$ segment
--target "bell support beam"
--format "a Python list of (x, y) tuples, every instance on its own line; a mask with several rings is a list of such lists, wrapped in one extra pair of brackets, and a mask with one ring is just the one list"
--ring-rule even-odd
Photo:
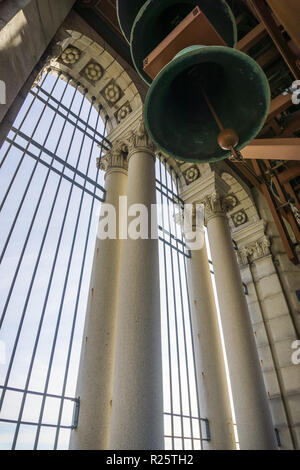
[(267, 0), (267, 2), (272, 9), (277, 18), (284, 27), (295, 43), (300, 48), (300, 30), (299, 26), (300, 22), (300, 17), (299, 0)]
[(272, 119), (282, 112), (284, 111), (292, 105), (291, 94), (286, 94), (288, 95), (279, 95), (271, 101), (269, 113), (268, 117), (268, 121)]
[(277, 205), (279, 202), (279, 210), (283, 217), (289, 222), (296, 237), (300, 242), (300, 233), (299, 226), (296, 219), (294, 213), (290, 209), (289, 201), (288, 201), (279, 181), (277, 174), (278, 173), (272, 174), (272, 168), (271, 164), (269, 160), (263, 160), (266, 166), (272, 175), (274, 185), (280, 199), (280, 203), (278, 200)]
[(274, 138), (270, 139), (256, 139), (252, 141), (249, 145), (242, 150), (242, 154), (244, 159), (258, 160), (262, 160), (266, 159), (271, 160), (289, 160), (300, 161), (300, 138)]
[(241, 39), (237, 44), (237, 49), (245, 53), (261, 40), (267, 33), (264, 23), (260, 23)]
[(264, 25), (268, 33), (274, 42), (276, 46), (289, 68), (296, 79), (300, 79), (300, 71), (298, 58), (296, 56), (291, 50), (286, 42), (283, 37), (280, 30), (271, 14), (271, 10), (264, 0), (249, 0), (250, 5), (251, 5)]
[(299, 264), (299, 260), (293, 244), (290, 238), (285, 225), (280, 214), (277, 209), (273, 194), (265, 182), (263, 173), (257, 160), (253, 160), (252, 164), (255, 172), (262, 182), (260, 186), (260, 189), (266, 199), (275, 222), (278, 231), (289, 259), (295, 265)]

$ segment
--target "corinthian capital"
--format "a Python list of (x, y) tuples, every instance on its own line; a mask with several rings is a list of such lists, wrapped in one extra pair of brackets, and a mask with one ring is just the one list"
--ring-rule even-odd
[(155, 151), (155, 147), (149, 136), (145, 126), (144, 120), (140, 120), (135, 130), (131, 131), (128, 136), (126, 140), (128, 144), (128, 148), (129, 154), (134, 150), (138, 148), (145, 148), (149, 149), (154, 152)]
[(209, 220), (214, 217), (217, 216), (225, 215), (227, 211), (231, 209), (231, 205), (230, 200), (216, 192), (215, 192), (211, 194), (212, 195), (206, 197), (203, 202), (205, 206), (205, 209), (206, 219)]
[(241, 248), (238, 252), (238, 258), (240, 264), (245, 265), (249, 262), (253, 262), (259, 259), (270, 255), (271, 251), (270, 250), (271, 244), (269, 239), (266, 235), (259, 240)]
[(111, 169), (116, 168), (127, 170), (128, 168), (127, 153), (128, 149), (125, 143), (121, 141), (116, 141), (113, 145), (112, 149), (105, 154), (101, 159), (99, 157), (97, 160), (97, 168), (98, 168), (106, 172)]

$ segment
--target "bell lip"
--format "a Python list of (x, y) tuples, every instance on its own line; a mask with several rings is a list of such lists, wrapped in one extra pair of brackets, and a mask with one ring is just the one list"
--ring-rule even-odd
[[(129, 45), (130, 43), (130, 52), (134, 67), (140, 77), (148, 86), (152, 86), (151, 85), (155, 79), (153, 80), (147, 75), (141, 67), (137, 65), (133, 52), (132, 45), (133, 40), (133, 36), (136, 25), (150, 5), (154, 0), (146, 0), (145, 2), (138, 12), (136, 17), (133, 23), (131, 31)], [(218, 0), (225, 5), (227, 9), (232, 20), (233, 32), (233, 46), (226, 46), (231, 49), (235, 49), (237, 47), (238, 37), (238, 31), (235, 18), (232, 10), (228, 4), (226, 0)], [(205, 47), (218, 47), (216, 46), (202, 46)], [(197, 1), (195, 0), (195, 6), (197, 6)], [(118, 5), (121, 0), (117, 0)], [(169, 66), (167, 64), (165, 67)]]
[(117, 0), (116, 5), (117, 16), (119, 25), (122, 33), (124, 37), (130, 46), (130, 35), (128, 39), (128, 37), (123, 28), (122, 23), (120, 16), (119, 7), (119, 2), (123, 0)]
[[(131, 37), (131, 31), (128, 33), (126, 33), (123, 26), (119, 9), (120, 2), (123, 1), (123, 2), (128, 0), (117, 0), (116, 1), (116, 9), (118, 21), (121, 31), (128, 44), (130, 45)], [(134, 22), (133, 20), (132, 25), (133, 27)], [(129, 0), (131, 2), (134, 0)], [(138, 9), (137, 14), (139, 10), (140, 9)], [(145, 3), (146, 0), (143, 2)], [(132, 26), (131, 29), (132, 31)]]
[[(152, 133), (149, 125), (148, 124), (148, 116), (149, 102), (154, 89), (157, 83), (169, 69), (175, 66), (177, 62), (185, 57), (189, 57), (199, 52), (197, 46), (191, 46), (194, 50), (190, 50), (176, 58), (175, 58), (164, 67), (155, 78), (149, 89), (145, 99), (144, 108), (144, 116), (146, 128), (150, 137), (156, 146), (163, 152), (172, 157), (181, 161), (192, 163), (211, 163), (221, 161), (227, 158), (231, 155), (230, 151), (226, 152), (220, 157), (214, 157), (207, 159), (185, 158), (169, 151), (165, 147), (158, 143)], [(263, 81), (265, 81), (265, 87), (267, 102), (266, 110), (263, 117), (250, 138), (244, 143), (238, 145), (237, 150), (242, 150), (255, 139), (265, 123), (269, 112), (271, 101), (271, 92), (269, 83), (263, 70), (256, 61), (245, 53), (236, 49), (230, 47), (220, 46), (201, 46), (200, 44), (199, 48), (204, 49), (208, 49), (211, 51), (226, 50), (226, 53), (230, 51), (231, 55), (234, 54), (237, 56), (244, 56), (249, 62), (251, 61), (256, 68)], [(184, 48), (181, 52), (185, 50)]]

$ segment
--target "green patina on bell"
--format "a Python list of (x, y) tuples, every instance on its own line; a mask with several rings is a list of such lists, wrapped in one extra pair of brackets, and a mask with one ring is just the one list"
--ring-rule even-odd
[(162, 151), (180, 160), (191, 162), (211, 162), (218, 161), (230, 156), (231, 152), (227, 150), (222, 150), (218, 144), (218, 138), (220, 130), (205, 100), (203, 90), (207, 95), (219, 118), (225, 128), (234, 129), (239, 138), (238, 150), (242, 149), (254, 139), (264, 125), (270, 107), (270, 88), (266, 77), (260, 66), (246, 54), (231, 48), (216, 46), (194, 46), (182, 50), (157, 76), (150, 87), (145, 103), (145, 120), (147, 129), (152, 139)]
[(120, 27), (124, 35), (128, 42), (130, 41), (131, 30), (136, 17), (139, 11), (145, 2), (145, 0), (117, 0), (117, 13)]
[[(191, 13), (194, 7), (198, 6), (204, 14), (209, 20), (229, 47), (235, 47), (237, 39), (237, 29), (233, 13), (227, 4), (224, 0), (153, 0), (147, 0), (137, 14), (132, 28), (130, 41), (132, 58), (136, 69), (142, 78), (150, 85), (152, 79), (143, 71), (143, 61), (167, 36), (187, 15)], [(129, 14), (127, 16), (128, 20), (122, 22), (129, 25), (131, 18)], [(123, 1), (126, 3), (138, 3), (131, 0), (128, 2)], [(118, 2), (121, 4), (122, 0)]]

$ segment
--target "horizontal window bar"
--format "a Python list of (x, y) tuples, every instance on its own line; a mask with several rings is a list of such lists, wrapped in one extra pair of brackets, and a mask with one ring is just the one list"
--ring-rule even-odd
[(68, 426), (64, 425), (60, 425), (43, 423), (39, 424), (39, 423), (30, 422), (13, 420), (8, 419), (4, 419), (0, 418), (0, 422), (6, 423), (9, 424), (17, 424), (29, 426), (33, 426), (35, 427), (40, 425), (40, 426), (44, 427), (66, 429), (70, 429), (70, 430), (74, 429), (74, 426), (72, 425)]
[(181, 250), (175, 246), (168, 242), (168, 241), (161, 237), (158, 239), (167, 245), (171, 248), (173, 249), (187, 258), (191, 259), (191, 255), (190, 252), (187, 252), (187, 253)]
[[(100, 185), (90, 178), (62, 159), (52, 152), (48, 150), (37, 142), (30, 138), (20, 131), (14, 128), (12, 128), (12, 130), (29, 143), (33, 145), (43, 152), (45, 153), (56, 161), (61, 164), (66, 168), (74, 172), (77, 176), (81, 177), (94, 186), (104, 192), (105, 192), (105, 189)], [(23, 148), (23, 151), (27, 152), (27, 150)]]
[(51, 394), (45, 394), (41, 392), (34, 391), (16, 388), (10, 387), (5, 387), (0, 385), (0, 389), (5, 389), (6, 391), (10, 391), (20, 393), (26, 393), (31, 395), (42, 396), (46, 396), (50, 398), (55, 398), (67, 400), (77, 402), (78, 400), (77, 398), (59, 395)]
[[(58, 105), (82, 124), (85, 126), (83, 127), (88, 129), (94, 134), (95, 134), (102, 139), (101, 140), (106, 142), (111, 149), (112, 147), (112, 143), (107, 138), (97, 131), (91, 126), (84, 121), (84, 120), (79, 117), (72, 111), (64, 105), (59, 101), (54, 98), (53, 96), (48, 93), (42, 88), (39, 85), (35, 87)], [(36, 93), (32, 90), (30, 90), (30, 93), (38, 98), (42, 102), (47, 104), (47, 106), (53, 109), (57, 112), (57, 110), (55, 107), (51, 106), (49, 102), (45, 101), (40, 95)], [(77, 127), (82, 130), (82, 129), (66, 116), (58, 111), (58, 113), (76, 127)], [(84, 130), (85, 134), (87, 134), (88, 133)], [(103, 146), (104, 149), (109, 150), (107, 149)]]
[[(163, 188), (167, 190), (169, 192), (174, 196), (174, 200), (178, 200), (180, 202), (184, 205), (185, 204), (183, 200), (172, 190), (169, 188), (158, 179), (156, 177), (156, 182)], [(162, 189), (160, 188), (156, 188), (160, 191), (162, 191)]]
[[(103, 189), (104, 194), (102, 198), (96, 195), (90, 191), (80, 184), (70, 178), (49, 164), (41, 160), (33, 154), (27, 150), (26, 149), (26, 154), (36, 160), (39, 160), (39, 162), (48, 168), (49, 168), (57, 174), (76, 186), (86, 193), (93, 197), (101, 202), (105, 202), (105, 197), (106, 191), (105, 193)], [(10, 139), (6, 139), (6, 140), (17, 148), (22, 151), (25, 151), (22, 147)]]

